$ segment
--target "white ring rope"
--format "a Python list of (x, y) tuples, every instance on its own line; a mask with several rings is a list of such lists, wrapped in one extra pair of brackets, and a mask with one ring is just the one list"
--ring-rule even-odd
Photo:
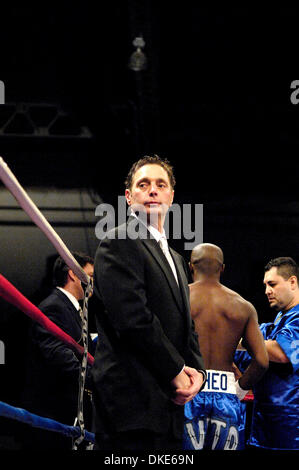
[(0, 177), (3, 182), (23, 209), (32, 220), (43, 232), (54, 246), (60, 255), (64, 260), (68, 266), (84, 284), (90, 284), (90, 278), (81, 267), (77, 261), (73, 256), (59, 236), (54, 230), (46, 219), (22, 187), (3, 159), (4, 158), (0, 157)]

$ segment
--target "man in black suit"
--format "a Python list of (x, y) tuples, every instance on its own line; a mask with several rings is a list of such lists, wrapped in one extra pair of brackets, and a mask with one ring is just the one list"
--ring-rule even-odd
[[(182, 257), (172, 249), (168, 249), (163, 227), (166, 214), (173, 201), (175, 180), (170, 163), (155, 156), (141, 159), (133, 165), (127, 178), (125, 195), (132, 214), (126, 223), (107, 233), (97, 249), (95, 260), (95, 292), (102, 302), (104, 309), (96, 315), (97, 327), (99, 335), (93, 370), (94, 389), (93, 395), (96, 412), (96, 449), (103, 450), (180, 450), (182, 443), (184, 404), (192, 399), (204, 385), (205, 371), (189, 311), (188, 271)], [(163, 237), (166, 248), (160, 248)]]
[[(73, 425), (77, 414), (79, 381), (79, 376), (82, 358), (66, 345), (35, 322), (32, 326), (30, 363), (27, 375), (27, 385), (25, 405), (28, 410), (44, 417), (48, 417), (64, 424)], [(82, 321), (80, 315), (81, 306), (78, 302), (84, 298), (84, 291), (80, 280), (77, 276), (66, 264), (62, 258), (58, 257), (54, 265), (53, 272), (54, 290), (39, 306), (40, 310), (59, 327), (83, 346), (81, 341), (82, 331)], [(53, 432), (47, 433), (33, 430), (31, 435), (32, 443), (28, 445), (37, 448), (71, 448), (71, 441), (60, 434)], [(73, 252), (73, 256), (88, 275), (93, 279), (93, 259), (81, 253)], [(86, 394), (85, 418), (89, 426), (91, 421), (91, 407), (90, 400)], [(91, 395), (91, 368), (88, 364), (86, 375), (86, 393)], [(93, 355), (93, 348), (91, 339), (89, 334), (88, 343), (89, 352)]]

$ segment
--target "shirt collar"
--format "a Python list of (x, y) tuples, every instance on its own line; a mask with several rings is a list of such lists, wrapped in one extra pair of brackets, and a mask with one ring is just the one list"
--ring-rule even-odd
[(58, 289), (66, 295), (72, 303), (77, 311), (79, 311), (81, 307), (77, 299), (69, 292), (61, 287), (58, 287), (57, 285), (57, 289)]
[(167, 243), (167, 239), (164, 228), (162, 234), (156, 227), (149, 225), (145, 224), (143, 220), (139, 218), (138, 217), (135, 212), (131, 209), (130, 215), (134, 216), (135, 217), (142, 223), (145, 225), (155, 240), (159, 243), (162, 237), (163, 238), (166, 240)]

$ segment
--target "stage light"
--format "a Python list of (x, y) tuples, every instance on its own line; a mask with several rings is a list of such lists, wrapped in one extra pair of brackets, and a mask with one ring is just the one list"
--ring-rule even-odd
[(143, 51), (141, 50), (144, 48), (145, 44), (143, 37), (139, 36), (140, 37), (136, 37), (132, 43), (135, 47), (136, 49), (131, 55), (129, 61), (128, 68), (136, 72), (138, 72), (146, 69), (147, 65), (147, 59)]

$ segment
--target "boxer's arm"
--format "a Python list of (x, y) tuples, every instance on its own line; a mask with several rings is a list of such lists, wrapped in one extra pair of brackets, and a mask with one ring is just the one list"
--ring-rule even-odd
[(263, 336), (259, 328), (258, 322), (257, 313), (254, 307), (251, 303), (247, 302), (248, 319), (243, 337), (243, 343), (250, 354), (252, 359), (249, 365), (242, 376), (239, 380), (239, 384), (242, 389), (247, 390), (252, 389), (255, 384), (260, 380), (268, 368), (269, 364), (268, 356)]

